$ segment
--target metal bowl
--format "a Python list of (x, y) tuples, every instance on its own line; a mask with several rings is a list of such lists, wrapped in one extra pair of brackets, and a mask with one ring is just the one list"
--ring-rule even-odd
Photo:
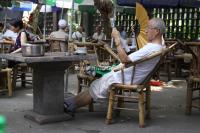
[(26, 45), (22, 45), (21, 49), (22, 47), (22, 56), (29, 57), (33, 57), (44, 56), (45, 50), (43, 44), (24, 44)]

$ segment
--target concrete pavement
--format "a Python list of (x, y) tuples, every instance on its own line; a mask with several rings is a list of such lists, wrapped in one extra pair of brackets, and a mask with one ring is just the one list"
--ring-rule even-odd
[[(147, 124), (146, 128), (139, 128), (138, 123), (138, 116), (137, 112), (122, 112), (120, 118), (115, 119), (115, 123), (107, 126), (104, 122), (107, 109), (105, 108), (107, 107), (105, 103), (99, 103), (95, 104), (95, 112), (88, 112), (87, 106), (78, 110), (74, 119), (64, 122), (57, 123), (44, 125), (39, 125), (31, 121), (24, 118), (24, 115), (27, 110), (31, 110), (33, 105), (32, 100), (32, 90), (30, 86), (24, 89), (19, 88), (14, 92), (14, 97), (8, 97), (5, 95), (0, 95), (0, 114), (6, 116), (8, 123), (6, 127), (6, 133), (134, 133), (171, 133), (198, 133), (200, 130), (199, 122), (200, 124), (200, 110), (194, 110), (194, 108), (191, 116), (187, 116), (184, 114), (185, 108), (186, 83), (183, 79), (182, 81), (175, 81), (170, 83), (163, 88), (159, 87), (153, 87), (152, 96), (152, 120), (147, 120)], [(69, 92), (76, 93), (76, 75), (70, 75), (69, 80)]]

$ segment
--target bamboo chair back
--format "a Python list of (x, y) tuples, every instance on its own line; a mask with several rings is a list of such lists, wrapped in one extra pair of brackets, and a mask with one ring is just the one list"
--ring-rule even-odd
[[(156, 57), (160, 56), (160, 60), (159, 61), (154, 68), (147, 76), (143, 82), (140, 84), (145, 85), (150, 81), (150, 80), (152, 76), (158, 69), (160, 65), (164, 59), (164, 58), (169, 51), (170, 51), (178, 44), (177, 42), (173, 44), (167, 48), (163, 49), (162, 51), (156, 52), (150, 55), (149, 56), (139, 60), (131, 63), (131, 66), (133, 66), (131, 80), (130, 85), (133, 85), (133, 82), (135, 71), (136, 66), (139, 64), (152, 59)], [(121, 69), (122, 77), (122, 84), (125, 85), (124, 78), (125, 74), (124, 76), (124, 69)]]

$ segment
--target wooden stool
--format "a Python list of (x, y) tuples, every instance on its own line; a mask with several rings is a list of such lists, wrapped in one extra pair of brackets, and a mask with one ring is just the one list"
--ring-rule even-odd
[(5, 77), (6, 84), (6, 88), (8, 91), (8, 96), (12, 96), (12, 88), (11, 75), (12, 69), (8, 68), (4, 69), (2, 69), (1, 68), (0, 73), (6, 73), (6, 79)]

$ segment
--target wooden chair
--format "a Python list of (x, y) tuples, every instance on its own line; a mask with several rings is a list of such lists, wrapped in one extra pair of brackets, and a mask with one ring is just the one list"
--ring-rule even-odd
[(184, 45), (190, 50), (192, 55), (193, 55), (193, 58), (191, 66), (190, 75), (187, 81), (187, 88), (186, 105), (186, 114), (189, 115), (191, 114), (192, 110), (192, 108), (195, 108), (200, 109), (200, 51), (199, 53), (200, 47), (200, 42), (185, 42), (187, 43), (180, 42)]
[[(112, 117), (113, 109), (116, 109), (118, 115), (120, 112), (120, 110), (124, 110), (137, 111), (139, 112), (139, 125), (140, 127), (144, 127), (145, 125), (145, 121), (144, 123), (145, 117), (145, 108), (146, 110), (146, 118), (149, 118), (150, 116), (150, 95), (151, 91), (150, 89), (149, 82), (153, 74), (156, 72), (165, 56), (177, 43), (175, 43), (170, 46), (170, 47), (165, 49), (165, 50), (158, 52), (155, 53), (147, 57), (132, 63), (133, 69), (132, 77), (130, 85), (124, 84), (124, 71), (123, 69), (121, 70), (122, 74), (122, 83), (120, 84), (115, 84), (111, 85), (110, 91), (109, 94), (109, 99), (108, 110), (106, 119), (106, 123), (109, 124), (112, 122)], [(160, 60), (158, 64), (155, 67), (148, 75), (142, 83), (137, 85), (133, 84), (133, 80), (134, 76), (135, 68), (136, 65), (145, 61), (150, 60), (159, 56), (160, 56)], [(134, 108), (122, 107), (125, 106), (124, 102), (128, 102), (137, 103), (139, 108), (133, 109)], [(116, 107), (114, 107), (114, 103), (116, 103)], [(136, 96), (132, 94), (136, 94), (138, 96)], [(124, 101), (127, 99), (128, 99), (128, 101)]]
[(20, 63), (16, 65), (12, 68), (13, 73), (12, 82), (12, 86), (14, 90), (16, 87), (17, 82), (21, 82), (21, 87), (24, 87), (25, 89), (26, 85), (27, 84), (32, 85), (32, 69), (29, 67), (28, 66), (26, 63)]
[[(64, 40), (66, 39), (56, 38), (50, 38), (46, 39), (48, 40), (50, 47), (50, 52), (66, 52), (68, 47), (68, 41)], [(65, 44), (64, 48), (65, 47), (63, 50), (62, 47), (64, 47), (60, 45), (62, 45)]]
[[(79, 93), (83, 90), (81, 89), (88, 88), (89, 88), (90, 84), (95, 78), (94, 76), (86, 74), (85, 69), (86, 71), (86, 66), (91, 62), (89, 62), (86, 60), (85, 60), (79, 63), (79, 71), (77, 75), (78, 83), (78, 88), (77, 93)], [(74, 44), (78, 47), (86, 47), (87, 49), (87, 53), (91, 54), (95, 54), (97, 56), (97, 60), (92, 64), (97, 65), (99, 62), (97, 53), (96, 49), (97, 51), (95, 44), (97, 43), (76, 43)], [(93, 112), (94, 108), (93, 105), (93, 101), (90, 105), (89, 103), (88, 110), (89, 108), (89, 112)]]
[(5, 82), (5, 86), (2, 87), (6, 89), (0, 90), (1, 91), (9, 90), (8, 91), (8, 96), (12, 96), (12, 90), (13, 90), (12, 86), (11, 75), (12, 69), (7, 68), (3, 69), (0, 69), (0, 74), (3, 78), (3, 79)]
[[(97, 51), (100, 47), (105, 51), (106, 50), (107, 50), (108, 56), (109, 57), (113, 57), (113, 59), (117, 60), (119, 60), (117, 55), (109, 48), (105, 42), (101, 41), (100, 43), (92, 43), (88, 42), (84, 43), (74, 43), (78, 46), (83, 46), (81, 47), (85, 46), (87, 49), (88, 53), (93, 54), (94, 54), (98, 57), (97, 58), (96, 62), (93, 62), (93, 65), (94, 63), (97, 67), (100, 63), (99, 59), (99, 55)], [(78, 83), (78, 91), (76, 92), (80, 93), (81, 92), (83, 88), (89, 88), (90, 84), (96, 79), (98, 78), (91, 75), (86, 74), (85, 69), (86, 71), (86, 67), (89, 62), (87, 61), (83, 61), (81, 62), (80, 63), (79, 67), (80, 69), (78, 75), (77, 73)], [(89, 111), (92, 112), (94, 111), (93, 101), (90, 105), (89, 103)], [(112, 61), (112, 58), (110, 58), (111, 59)]]

